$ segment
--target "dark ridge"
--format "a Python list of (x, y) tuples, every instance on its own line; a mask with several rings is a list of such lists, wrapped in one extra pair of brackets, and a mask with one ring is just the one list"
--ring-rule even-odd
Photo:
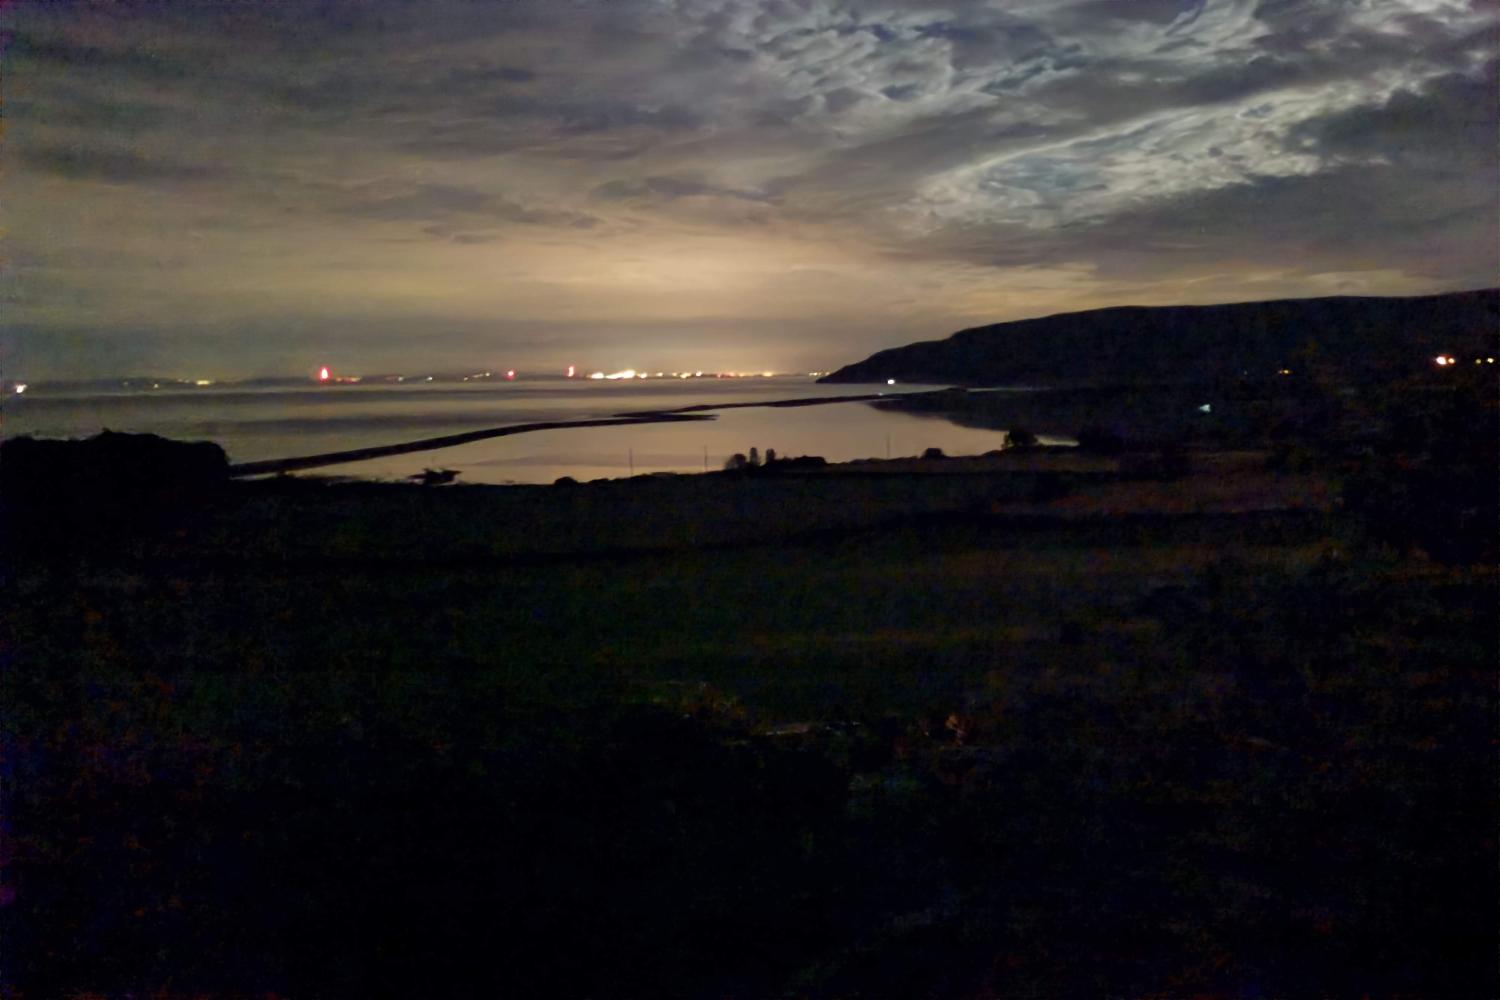
[(1415, 297), (1340, 297), (1280, 300), (1208, 306), (1118, 307), (995, 324), (963, 330), (942, 341), (921, 342), (878, 352), (865, 360), (842, 368), (819, 380), (830, 383), (880, 382), (891, 378), (939, 384), (1017, 384), (1040, 385), (1139, 382), (1176, 383), (1206, 379), (1271, 377), (1283, 369), (1362, 377), (1399, 375), (1431, 367), (1437, 354), (1451, 354), (1467, 364), (1476, 356), (1494, 356), (1500, 336), (1500, 288)]

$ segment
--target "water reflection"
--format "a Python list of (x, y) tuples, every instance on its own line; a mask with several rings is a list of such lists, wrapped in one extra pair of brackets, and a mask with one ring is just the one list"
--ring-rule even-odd
[[(626, 411), (675, 408), (698, 403), (719, 404), (866, 394), (886, 386), (820, 385), (803, 376), (770, 379), (606, 382), (557, 379), (469, 385), (294, 387), (271, 390), (222, 387), (170, 392), (28, 393), (23, 404), (7, 407), (7, 434), (81, 438), (107, 429), (218, 441), (237, 463), (371, 446), (517, 423), (606, 417)], [(850, 402), (788, 409), (756, 408), (723, 410), (711, 421), (555, 430), (488, 440), (436, 451), (376, 459), (318, 470), (324, 474), (400, 480), (435, 465), (462, 470), (461, 482), (547, 483), (565, 475), (581, 480), (655, 472), (691, 473), (721, 468), (729, 456), (755, 447), (789, 457), (811, 453), (834, 461), (917, 454), (934, 446), (951, 455), (976, 454), (1001, 447), (1004, 431), (972, 429)], [(939, 387), (901, 385), (902, 393)]]
[(975, 429), (876, 409), (865, 403), (855, 402), (791, 409), (739, 409), (722, 412), (712, 421), (556, 430), (490, 440), (429, 453), (399, 456), (325, 468), (320, 473), (395, 479), (409, 475), (438, 460), (446, 467), (462, 470), (461, 481), (488, 483), (549, 483), (564, 475), (583, 480), (662, 472), (691, 473), (720, 469), (732, 454), (771, 448), (780, 456), (819, 455), (831, 461), (920, 455), (927, 447), (938, 447), (949, 455), (980, 454), (1003, 446), (1005, 431)]

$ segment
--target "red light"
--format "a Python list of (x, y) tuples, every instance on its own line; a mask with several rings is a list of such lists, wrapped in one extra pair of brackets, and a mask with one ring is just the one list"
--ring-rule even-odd
[(324, 366), (319, 369), (318, 380), (325, 382), (330, 380), (331, 375), (328, 367)]
[(506, 380), (513, 380), (516, 378), (516, 374), (515, 370), (507, 370), (505, 376)]

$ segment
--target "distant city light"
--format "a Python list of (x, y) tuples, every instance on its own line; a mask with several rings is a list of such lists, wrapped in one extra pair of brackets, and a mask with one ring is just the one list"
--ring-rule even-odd
[(213, 384), (212, 380), (206, 379), (197, 379), (194, 383), (198, 387), (209, 386)]
[(589, 379), (600, 380), (606, 378), (605, 374), (601, 371), (592, 372), (588, 377)]
[(514, 380), (516, 377), (516, 371), (512, 369), (506, 371), (505, 376), (506, 380)]
[(574, 378), (576, 373), (575, 366), (573, 365), (569, 365), (566, 370), (566, 378)]
[(319, 369), (318, 376), (318, 380), (325, 382), (330, 380), (331, 375), (329, 367), (324, 366)]
[(892, 378), (887, 380), (887, 385), (896, 385), (896, 380)]
[(29, 385), (25, 383), (16, 383), (14, 386), (14, 393), (18, 395), (25, 393)]
[(1284, 368), (1279, 370), (1278, 369), (1278, 374), (1284, 376), (1289, 376), (1293, 373), (1290, 369)]
[(1455, 363), (1455, 359), (1451, 356), (1444, 355), (1440, 355), (1435, 358), (1436, 365), (1441, 366), (1447, 366)]

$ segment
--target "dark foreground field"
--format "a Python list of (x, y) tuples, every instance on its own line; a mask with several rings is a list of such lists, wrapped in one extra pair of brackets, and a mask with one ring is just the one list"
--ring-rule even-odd
[(491, 491), (243, 486), (175, 534), (62, 557), (13, 560), (5, 582), (3, 982), (5, 995), (793, 997), (1495, 996), (1496, 976), (1495, 570), (1484, 562), (1444, 564), (1374, 537), (1360, 519), (1319, 502), (1260, 510), (1207, 504), (1101, 511), (1057, 495), (1100, 486), (1088, 478), (906, 476), (835, 485), (730, 478)]

